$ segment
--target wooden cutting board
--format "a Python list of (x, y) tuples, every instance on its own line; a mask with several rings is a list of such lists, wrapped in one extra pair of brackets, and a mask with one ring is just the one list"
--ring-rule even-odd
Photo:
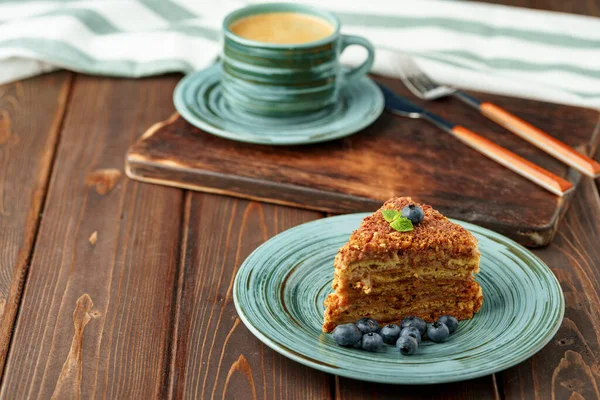
[[(449, 135), (423, 121), (398, 117), (386, 112), (367, 129), (349, 137), (321, 144), (284, 147), (246, 144), (223, 139), (197, 129), (175, 114), (169, 120), (153, 125), (129, 151), (126, 162), (127, 173), (132, 179), (194, 190), (224, 194), (334, 213), (346, 213), (375, 210), (383, 202), (392, 196), (411, 196), (417, 201), (431, 204), (447, 216), (464, 220), (493, 229), (531, 247), (542, 246), (550, 242), (567, 207), (571, 196), (559, 198), (464, 145)], [(594, 150), (600, 137), (598, 111), (521, 99), (475, 93), (478, 98), (498, 104), (588, 155)], [(425, 104), (427, 108), (486, 137), (547, 169), (576, 183), (581, 175), (454, 99), (443, 99)], [(394, 89), (414, 99), (398, 80), (376, 77)]]

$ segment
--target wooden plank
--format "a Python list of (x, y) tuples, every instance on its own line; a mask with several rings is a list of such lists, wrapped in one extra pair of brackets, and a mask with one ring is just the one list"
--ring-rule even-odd
[(0, 86), (0, 286), (0, 377), (3, 370), (30, 258), (32, 248), (39, 223), (39, 216), (46, 192), (51, 167), (71, 85), (72, 74), (61, 72)]
[[(473, 150), (425, 121), (402, 118), (385, 111), (374, 124), (360, 132), (346, 138), (317, 145), (295, 146), (275, 146), (255, 145), (223, 139), (197, 129), (176, 115), (164, 123), (154, 126), (129, 151), (127, 157), (127, 172), (130, 177), (141, 181), (229, 195), (329, 212), (343, 213), (374, 210), (392, 196), (412, 196), (416, 200), (433, 205), (446, 215), (488, 227), (529, 246), (543, 246), (551, 240), (559, 220), (569, 203), (571, 196), (559, 198)], [(599, 135), (594, 136), (599, 116), (599, 111), (486, 94), (477, 94), (481, 99), (494, 102), (576, 148), (587, 149), (600, 139)], [(445, 99), (425, 104), (428, 109), (487, 138), (548, 170), (577, 182), (579, 174), (571, 174), (567, 166), (469, 108), (457, 99)], [(398, 92), (407, 94), (407, 90), (398, 79), (376, 77)]]
[(336, 400), (355, 400), (368, 398), (381, 400), (424, 399), (428, 400), (439, 399), (472, 399), (476, 400), (493, 399), (501, 399), (500, 395), (496, 389), (494, 378), (491, 376), (477, 379), (440, 385), (402, 385), (376, 384), (344, 378), (336, 377)]
[(38, 237), (7, 363), (1, 394), (3, 398), (77, 398), (157, 398), (166, 395), (170, 336), (180, 244), (180, 227), (183, 193), (179, 190), (139, 184), (123, 178), (123, 156), (127, 148), (143, 130), (158, 118), (165, 118), (173, 112), (171, 94), (178, 77), (173, 76), (139, 80), (112, 79), (77, 76), (62, 134)]
[(532, 358), (501, 374), (499, 380), (503, 385), (506, 399), (522, 398), (529, 399), (535, 392), (536, 398), (543, 399), (555, 398), (560, 399), (591, 399), (600, 398), (600, 268), (600, 197), (595, 183), (590, 179), (585, 179), (582, 183), (552, 245), (547, 248), (536, 252), (551, 268), (559, 280), (565, 296), (566, 306), (565, 318), (559, 331), (549, 344)]
[(183, 263), (180, 272), (176, 327), (171, 374), (170, 393), (175, 398), (221, 398), (318, 399), (329, 398), (331, 394), (330, 376), (285, 358), (264, 345), (247, 330), (236, 314), (232, 297), (232, 287), (236, 271), (247, 256), (258, 246), (278, 232), (304, 222), (321, 217), (319, 213), (207, 194), (191, 194), (187, 197), (185, 217), (186, 230)]

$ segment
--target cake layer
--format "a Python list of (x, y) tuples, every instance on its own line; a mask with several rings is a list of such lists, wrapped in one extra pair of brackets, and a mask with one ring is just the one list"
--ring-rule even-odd
[[(342, 268), (357, 262), (375, 260), (383, 261), (396, 260), (406, 257), (422, 257), (423, 261), (434, 260), (443, 260), (451, 258), (478, 258), (477, 239), (463, 227), (454, 223), (428, 205), (418, 204), (408, 197), (400, 197), (387, 200), (379, 210), (364, 219), (359, 228), (352, 233), (348, 242), (341, 248), (336, 260), (336, 265)], [(413, 230), (409, 232), (401, 232), (394, 230), (381, 214), (383, 210), (393, 209), (399, 212), (408, 204), (415, 204), (421, 207), (424, 213), (424, 217), (421, 223), (415, 225)]]
[(324, 332), (331, 332), (337, 325), (356, 321), (361, 318), (368, 317), (375, 319), (381, 325), (389, 323), (396, 323), (407, 316), (417, 316), (428, 322), (433, 322), (443, 315), (451, 315), (459, 320), (470, 319), (481, 307), (483, 300), (481, 290), (476, 296), (466, 299), (449, 298), (416, 300), (411, 302), (399, 302), (394, 304), (384, 301), (376, 302), (371, 301), (367, 303), (359, 302), (354, 302), (344, 305), (340, 304), (340, 299), (335, 293), (330, 295), (325, 301), (326, 309), (323, 327)]
[(426, 293), (419, 296), (415, 295), (401, 296), (394, 295), (390, 296), (374, 296), (370, 295), (354, 296), (342, 296), (338, 293), (331, 294), (326, 300), (329, 304), (334, 304), (340, 313), (355, 307), (371, 308), (380, 308), (399, 309), (414, 304), (420, 304), (441, 301), (448, 301), (452, 302), (473, 300), (480, 295), (480, 288), (477, 284), (474, 291), (470, 291), (465, 293), (457, 293), (456, 295), (440, 293)]
[(395, 283), (399, 283), (401, 288), (403, 281), (414, 279), (435, 280), (467, 280), (472, 279), (473, 274), (479, 272), (479, 252), (472, 256), (456, 258), (438, 259), (426, 255), (414, 256), (406, 256), (388, 261), (372, 260), (364, 260), (345, 265), (336, 256), (333, 288), (337, 291), (345, 291), (353, 289), (362, 290), (365, 294), (374, 293), (392, 292)]
[(370, 293), (373, 288), (408, 280), (420, 279), (425, 280), (467, 280), (472, 279), (473, 273), (478, 270), (478, 262), (464, 263), (462, 268), (450, 269), (435, 263), (417, 267), (390, 269), (379, 270), (376, 266), (371, 265), (349, 270), (341, 270), (335, 269), (334, 274), (334, 281), (332, 285), (335, 290), (346, 290), (349, 288), (360, 288), (366, 293)]
[(451, 274), (454, 273), (458, 275), (462, 274), (479, 273), (480, 254), (478, 253), (473, 255), (465, 257), (436, 257), (432, 255), (422, 255), (397, 257), (391, 257), (387, 260), (376, 260), (378, 259), (356, 261), (346, 264), (341, 261), (341, 257), (336, 257), (334, 264), (335, 270), (341, 273), (348, 274), (356, 273), (356, 271), (368, 270), (379, 273), (391, 271), (412, 271), (419, 268), (430, 268), (434, 270), (446, 271)]
[(358, 297), (367, 295), (376, 296), (403, 296), (409, 298), (413, 298), (417, 296), (432, 294), (456, 295), (474, 293), (478, 292), (479, 286), (471, 276), (465, 280), (445, 279), (425, 279), (421, 278), (403, 279), (384, 279), (380, 276), (370, 276), (370, 277), (351, 284), (344, 284), (343, 281), (334, 278), (333, 287), (337, 294), (343, 297)]

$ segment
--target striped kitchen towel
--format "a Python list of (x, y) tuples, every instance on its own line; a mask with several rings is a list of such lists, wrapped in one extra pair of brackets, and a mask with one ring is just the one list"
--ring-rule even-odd
[[(303, 2), (333, 10), (343, 22), (343, 32), (367, 37), (377, 46), (374, 72), (394, 76), (398, 75), (397, 54), (401, 52), (413, 55), (424, 70), (438, 81), (469, 89), (592, 107), (600, 108), (600, 19), (587, 17), (470, 2), (429, 0), (372, 0), (368, 2), (340, 0), (309, 0)], [(223, 17), (232, 10), (254, 2), (241, 0), (177, 0), (29, 1), (25, 2), (0, 0), (0, 84), (59, 68), (100, 75), (138, 77), (177, 71), (187, 73), (204, 68), (214, 61), (219, 52), (220, 27)], [(343, 55), (342, 61), (351, 64), (361, 62), (364, 50), (350, 47)]]

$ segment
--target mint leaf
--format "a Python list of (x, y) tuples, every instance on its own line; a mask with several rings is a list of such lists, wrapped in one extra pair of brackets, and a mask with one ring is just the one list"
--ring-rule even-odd
[(401, 213), (396, 210), (392, 209), (385, 209), (387, 210), (382, 210), (382, 214), (385, 220), (389, 223), (390, 223), (396, 219), (397, 217), (401, 215)]
[(412, 222), (407, 218), (403, 217), (399, 217), (390, 223), (390, 226), (395, 230), (401, 232), (405, 232), (412, 231), (414, 228)]

